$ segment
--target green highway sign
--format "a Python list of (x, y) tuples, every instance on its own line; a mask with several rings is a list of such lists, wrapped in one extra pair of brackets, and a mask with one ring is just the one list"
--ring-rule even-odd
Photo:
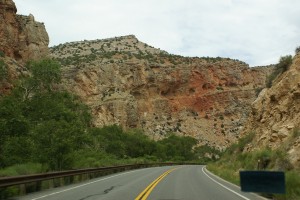
[(285, 192), (285, 176), (284, 172), (272, 171), (240, 171), (240, 178), (241, 190), (245, 192), (257, 192), (261, 193), (278, 194), (284, 194)]

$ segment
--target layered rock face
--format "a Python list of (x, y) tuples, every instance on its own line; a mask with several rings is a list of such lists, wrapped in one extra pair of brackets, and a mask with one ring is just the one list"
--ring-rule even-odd
[[(80, 96), (84, 102), (89, 105), (95, 118), (94, 124), (98, 126), (118, 124), (126, 128), (137, 128), (142, 129), (149, 135), (155, 139), (159, 139), (172, 132), (182, 135), (189, 135), (198, 139), (200, 144), (208, 144), (223, 149), (237, 139), (250, 110), (250, 104), (256, 99), (256, 91), (265, 86), (265, 78), (270, 71), (269, 67), (249, 68), (247, 64), (236, 60), (220, 58), (188, 58), (172, 55), (141, 42), (133, 35), (109, 39), (68, 43), (51, 48), (52, 57), (56, 58), (63, 64), (64, 78), (62, 86)], [(2, 67), (8, 74), (0, 79), (0, 89), (1, 95), (10, 91), (13, 86), (11, 83), (22, 73), (28, 73), (22, 65), (29, 60), (43, 58), (49, 54), (48, 46), (49, 40), (48, 35), (43, 24), (35, 21), (33, 16), (24, 16), (16, 15), (17, 9), (12, 0), (0, 0), (0, 47)]]
[(49, 45), (49, 38), (45, 28), (44, 24), (35, 21), (33, 15), (26, 16), (18, 15), (16, 14), (17, 10), (15, 5), (12, 0), (0, 0), (0, 51), (4, 52), (6, 56), (8, 56), (17, 60), (24, 63), (29, 60), (33, 60), (42, 58), (49, 54), (48, 43)]
[(51, 48), (52, 57), (59, 59), (64, 67), (64, 84), (66, 88), (78, 95), (90, 106), (95, 117), (94, 125), (99, 126), (113, 124), (118, 124), (126, 128), (139, 128), (155, 139), (162, 138), (171, 131), (181, 135), (189, 135), (198, 139), (200, 144), (208, 144), (223, 149), (237, 139), (250, 110), (250, 106), (256, 97), (256, 91), (265, 86), (265, 78), (270, 71), (269, 67), (249, 68), (247, 64), (236, 60), (220, 58), (189, 58), (172, 55), (141, 42), (133, 35), (109, 39), (68, 43)]
[(258, 149), (264, 147), (270, 147), (271, 149), (284, 148), (288, 153), (291, 163), (298, 168), (300, 167), (300, 136), (299, 132), (300, 118), (300, 54), (298, 54), (293, 58), (293, 63), (288, 70), (275, 79), (271, 88), (263, 90), (253, 105), (251, 114), (245, 128), (245, 134), (251, 131), (255, 131), (256, 136), (252, 144), (248, 148), (248, 150)]
[(9, 93), (13, 89), (15, 80), (17, 80), (18, 79), (20, 75), (28, 75), (29, 73), (28, 71), (22, 64), (18, 63), (15, 59), (8, 57), (0, 57), (0, 99), (1, 97), (1, 96)]

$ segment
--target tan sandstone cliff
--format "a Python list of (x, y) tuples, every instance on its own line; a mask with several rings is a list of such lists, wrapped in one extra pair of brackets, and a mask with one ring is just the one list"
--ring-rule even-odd
[(3, 52), (7, 56), (13, 58), (18, 61), (24, 63), (29, 60), (33, 60), (42, 58), (49, 54), (48, 43), (49, 45), (49, 38), (43, 23), (36, 22), (33, 15), (26, 16), (18, 15), (16, 14), (17, 10), (16, 6), (12, 0), (0, 0), (0, 51)]
[(245, 134), (249, 132), (254, 131), (256, 135), (253, 142), (249, 145), (247, 150), (249, 151), (265, 147), (269, 147), (272, 149), (284, 148), (288, 153), (289, 158), (293, 166), (300, 167), (300, 137), (299, 133), (300, 123), (300, 54), (298, 53), (294, 58), (292, 64), (288, 70), (275, 79), (271, 88), (263, 90), (257, 99), (253, 104), (252, 111), (244, 131)]
[[(113, 124), (118, 124), (126, 128), (139, 128), (155, 139), (159, 139), (172, 132), (182, 135), (189, 135), (198, 139), (200, 144), (207, 144), (224, 149), (238, 138), (251, 109), (251, 104), (256, 98), (256, 92), (265, 87), (265, 80), (270, 71), (270, 67), (249, 68), (247, 64), (240, 61), (226, 58), (188, 58), (169, 54), (139, 41), (134, 35), (100, 40), (75, 42), (56, 46), (51, 49), (52, 57), (57, 58), (63, 65), (64, 76), (63, 87), (79, 95), (91, 108), (95, 118), (94, 125), (99, 126)], [(0, 50), (5, 56), (1, 54), (0, 59), (7, 72), (7, 76), (0, 81), (0, 89), (1, 95), (11, 90), (13, 80), (17, 78), (19, 74), (27, 72), (23, 65), (28, 60), (37, 59), (47, 56), (49, 39), (44, 24), (35, 21), (33, 16), (21, 16), (16, 14), (17, 10), (12, 0), (0, 0)]]
[[(240, 61), (227, 58), (188, 58), (169, 54), (139, 41), (134, 35), (103, 40), (85, 41), (68, 43), (51, 48), (52, 57), (57, 58), (63, 66), (64, 77), (62, 86), (81, 97), (90, 107), (95, 118), (94, 122), (95, 126), (100, 126), (112, 124), (118, 124), (126, 128), (137, 128), (142, 129), (149, 135), (155, 139), (159, 139), (172, 132), (182, 135), (189, 135), (198, 139), (200, 144), (208, 144), (223, 150), (238, 138), (251, 109), (251, 104), (256, 98), (256, 92), (265, 87), (265, 80), (270, 71), (270, 67), (263, 67), (249, 68), (247, 64)], [(12, 0), (0, 0), (0, 51), (6, 55), (0, 58), (8, 73), (6, 77), (0, 81), (0, 95), (8, 92), (13, 87), (12, 82), (22, 73), (28, 73), (23, 65), (27, 60), (43, 58), (48, 54), (48, 35), (43, 24), (35, 21), (33, 16), (24, 16), (16, 15), (17, 9)]]
[(102, 40), (86, 41), (68, 43), (51, 48), (52, 57), (59, 59), (64, 67), (64, 83), (65, 87), (80, 96), (92, 109), (96, 126), (112, 124), (119, 124), (126, 127), (143, 129), (147, 134), (156, 139), (163, 137), (171, 131), (181, 135), (189, 135), (198, 139), (200, 144), (209, 144), (222, 149), (235, 141), (247, 118), (251, 104), (256, 99), (256, 91), (265, 86), (265, 79), (271, 68), (266, 67), (249, 68), (247, 64), (236, 60), (221, 58), (189, 58), (172, 55), (141, 42), (133, 35)]
[(12, 0), (0, 0), (0, 66), (1, 70), (0, 85), (0, 96), (9, 93), (13, 87), (13, 83), (18, 78), (20, 74), (28, 74), (28, 72), (24, 65), (27, 61), (31, 60), (35, 60), (43, 58), (49, 55), (49, 47), (48, 49), (49, 39), (44, 24), (35, 21), (33, 15), (26, 16), (18, 15), (16, 14), (17, 10), (15, 5)]

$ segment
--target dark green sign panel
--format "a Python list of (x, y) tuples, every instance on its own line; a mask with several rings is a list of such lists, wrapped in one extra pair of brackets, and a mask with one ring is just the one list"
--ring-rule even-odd
[(263, 193), (276, 194), (274, 193), (280, 194), (284, 194), (285, 192), (285, 177), (284, 172), (266, 171), (240, 171), (240, 178), (241, 190), (245, 192), (254, 192)]

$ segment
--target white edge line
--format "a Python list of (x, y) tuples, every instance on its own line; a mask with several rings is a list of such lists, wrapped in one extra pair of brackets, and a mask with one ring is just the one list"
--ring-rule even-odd
[(209, 178), (213, 181), (221, 186), (226, 189), (240, 197), (246, 200), (250, 200), (250, 199), (240, 194), (229, 188), (218, 182), (214, 179), (209, 176), (208, 175), (204, 170), (205, 167), (202, 167), (202, 172)]
[[(47, 195), (41, 196), (36, 198), (30, 199), (32, 200), (36, 200), (51, 196), (57, 194), (61, 193), (75, 189), (88, 185), (98, 182), (99, 182), (112, 178), (126, 174), (135, 172), (136, 171), (138, 170), (133, 170), (135, 171), (131, 171), (119, 174), (105, 178), (91, 182), (77, 186), (67, 189), (52, 193), (51, 193)], [(144, 170), (146, 169), (142, 169), (140, 170)]]
[[(239, 186), (232, 183), (214, 174), (208, 170), (207, 169), (205, 165), (204, 169), (205, 167), (205, 171), (209, 173), (209, 174), (217, 179), (219, 179), (239, 189), (241, 188)], [(251, 192), (251, 194), (263, 200), (270, 200), (266, 198), (255, 193)]]
[(240, 187), (222, 178), (214, 174), (208, 170), (207, 171), (206, 165), (204, 168), (207, 173), (212, 176), (216, 178), (217, 179), (221, 180), (239, 189), (240, 189)]

